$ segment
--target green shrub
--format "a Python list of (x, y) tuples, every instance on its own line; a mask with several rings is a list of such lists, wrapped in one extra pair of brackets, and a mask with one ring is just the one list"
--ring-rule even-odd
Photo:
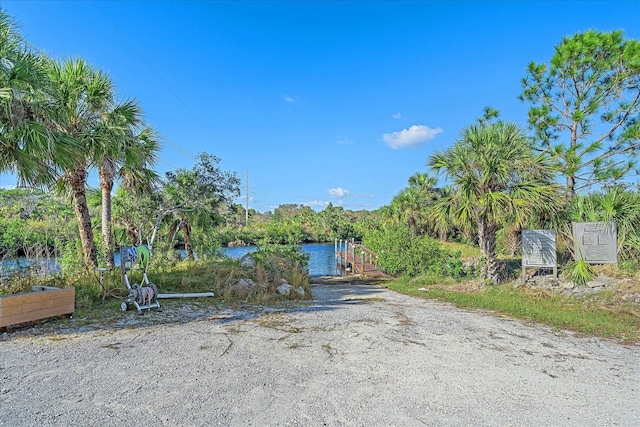
[(362, 240), (364, 245), (378, 254), (379, 260), (379, 268), (389, 274), (396, 276), (406, 275), (412, 277), (429, 275), (459, 278), (466, 277), (468, 273), (461, 259), (461, 251), (453, 252), (441, 247), (440, 242), (427, 236), (417, 237), (412, 235), (409, 229), (403, 225), (395, 225), (380, 229), (369, 231)]
[(287, 261), (288, 264), (292, 267), (306, 269), (308, 266), (310, 255), (302, 250), (301, 246), (291, 245), (286, 246), (276, 245), (263, 245), (252, 255), (259, 261), (265, 262), (270, 258), (280, 258)]

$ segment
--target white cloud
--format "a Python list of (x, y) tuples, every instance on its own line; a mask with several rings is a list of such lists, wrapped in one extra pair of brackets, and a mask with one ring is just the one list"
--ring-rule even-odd
[(337, 188), (332, 188), (328, 190), (327, 190), (330, 196), (335, 197), (345, 197), (349, 195), (349, 191), (341, 187), (335, 187)]
[(400, 119), (402, 118), (402, 114), (399, 112), (398, 112), (394, 114), (393, 113), (392, 118), (396, 119)]
[(284, 95), (283, 98), (285, 102), (291, 103), (295, 102), (295, 100), (292, 96), (286, 95)]
[(412, 146), (419, 145), (433, 138), (438, 134), (442, 132), (442, 129), (438, 127), (434, 129), (432, 129), (424, 125), (413, 125), (407, 129), (404, 129), (400, 131), (391, 133), (384, 133), (382, 138), (390, 147), (394, 149)]

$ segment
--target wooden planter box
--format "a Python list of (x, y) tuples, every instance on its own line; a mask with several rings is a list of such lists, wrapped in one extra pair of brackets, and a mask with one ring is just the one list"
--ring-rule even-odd
[(49, 317), (55, 316), (72, 314), (74, 311), (75, 288), (53, 289), (44, 287), (40, 287), (38, 291), (26, 293), (4, 296), (0, 296), (0, 328), (22, 323), (38, 320)]

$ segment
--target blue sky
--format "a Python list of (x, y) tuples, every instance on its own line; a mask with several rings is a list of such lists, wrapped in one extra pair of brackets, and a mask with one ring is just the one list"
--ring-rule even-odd
[[(590, 29), (605, 31), (622, 29), (627, 38), (640, 38), (640, 1), (390, 1), (264, 2), (178, 1), (1, 1), (0, 7), (16, 20), (21, 33), (31, 45), (57, 59), (79, 56), (113, 77), (120, 99), (136, 98), (145, 112), (145, 120), (163, 135), (163, 145), (157, 169), (161, 172), (194, 166), (196, 154), (205, 151), (220, 158), (221, 169), (234, 172), (243, 179), (241, 204), (245, 199), (245, 177), (248, 173), (250, 207), (265, 213), (284, 203), (306, 204), (320, 211), (330, 202), (348, 209), (376, 209), (389, 203), (415, 172), (427, 172), (426, 161), (433, 152), (451, 147), (464, 127), (474, 122), (488, 105), (500, 110), (502, 118), (526, 126), (527, 105), (517, 99), (528, 62), (548, 62), (562, 37)], [(0, 187), (15, 184), (13, 176), (1, 174)]]

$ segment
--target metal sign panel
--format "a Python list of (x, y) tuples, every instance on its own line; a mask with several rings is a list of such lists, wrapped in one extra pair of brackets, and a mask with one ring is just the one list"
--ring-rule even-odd
[(594, 264), (617, 263), (617, 230), (614, 222), (592, 222), (590, 223), (573, 223), (573, 227), (575, 258), (577, 260), (583, 259), (589, 263)]
[(553, 230), (522, 230), (522, 250), (523, 254), (522, 261), (523, 267), (555, 268), (557, 264), (556, 237), (556, 232)]

